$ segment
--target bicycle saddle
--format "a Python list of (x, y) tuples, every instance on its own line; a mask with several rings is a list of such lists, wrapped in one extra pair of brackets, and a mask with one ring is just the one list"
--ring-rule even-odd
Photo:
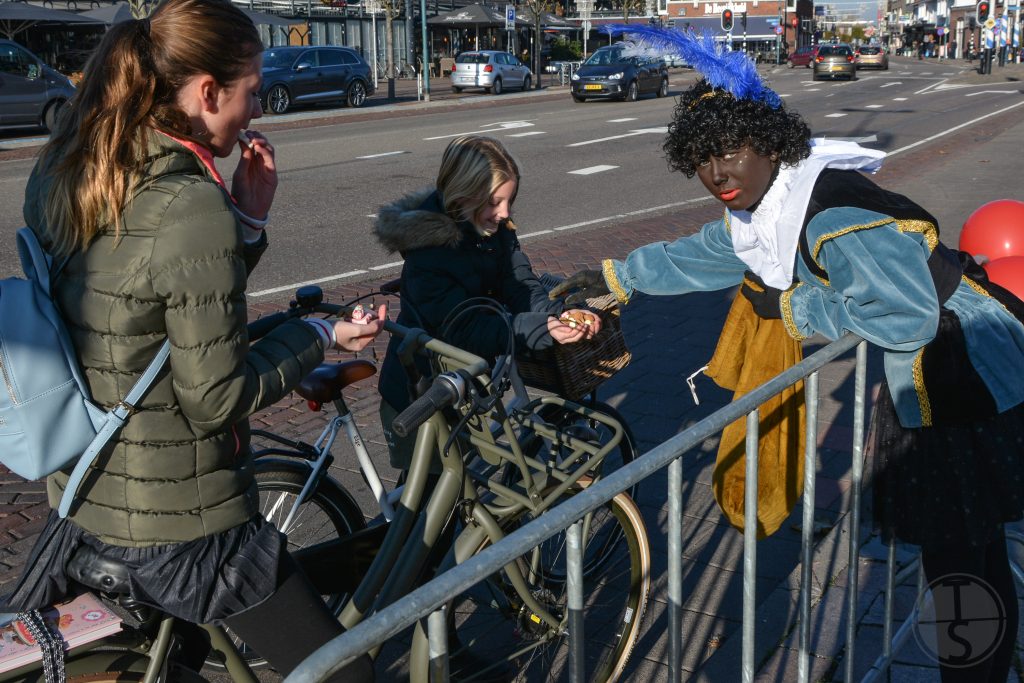
[(365, 360), (353, 360), (340, 363), (324, 363), (303, 379), (295, 391), (305, 400), (321, 404), (331, 402), (341, 397), (341, 393), (344, 388), (354, 383), (372, 376), (376, 373), (376, 367), (372, 362)]
[(81, 543), (76, 549), (67, 563), (66, 571), (69, 578), (91, 589), (110, 594), (128, 594), (130, 589), (128, 567), (118, 560), (104, 556), (90, 546)]

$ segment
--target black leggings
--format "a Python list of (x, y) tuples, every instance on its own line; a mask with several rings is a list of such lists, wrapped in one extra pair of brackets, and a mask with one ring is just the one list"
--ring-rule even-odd
[[(287, 675), (304, 659), (325, 643), (344, 632), (344, 628), (326, 607), (322, 599), (288, 553), (284, 552), (281, 556), (278, 574), (278, 588), (272, 596), (257, 606), (224, 620), (224, 625), (228, 627), (263, 657), (282, 675)], [(364, 655), (323, 681), (330, 683), (357, 683), (374, 681), (373, 663), (369, 656)]]
[[(995, 592), (1001, 602), (1005, 617), (1002, 637), (989, 654), (979, 661), (968, 666), (940, 665), (942, 683), (1006, 683), (1015, 646), (1018, 624), (1018, 602), (1004, 536), (1000, 533), (999, 538), (984, 546), (922, 547), (923, 566), (929, 585), (945, 575), (958, 574), (980, 578)], [(940, 658), (968, 657), (965, 663), (970, 661), (970, 646), (988, 648), (993, 641), (983, 633), (979, 639), (977, 626), (966, 622), (961, 631), (950, 625), (951, 639), (937, 639), (940, 644)], [(972, 604), (965, 602), (961, 607), (964, 611), (963, 616), (979, 617), (978, 608), (984, 613), (991, 613), (988, 595), (981, 595), (984, 604), (975, 604), (976, 614), (970, 615)], [(949, 618), (944, 612), (942, 603), (948, 604), (952, 593), (948, 590), (938, 593), (934, 590), (937, 618)], [(942, 651), (944, 642), (948, 651)]]

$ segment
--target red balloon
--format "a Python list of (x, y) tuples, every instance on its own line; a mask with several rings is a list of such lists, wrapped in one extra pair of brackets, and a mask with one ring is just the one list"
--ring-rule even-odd
[(1024, 300), (1024, 256), (1010, 256), (991, 261), (983, 266), (990, 280), (1012, 293), (1018, 298)]
[(1012, 256), (1024, 256), (1024, 202), (1010, 199), (1003, 199), (984, 204), (970, 215), (964, 225), (960, 236), (959, 249), (976, 257), (983, 256), (992, 261)]

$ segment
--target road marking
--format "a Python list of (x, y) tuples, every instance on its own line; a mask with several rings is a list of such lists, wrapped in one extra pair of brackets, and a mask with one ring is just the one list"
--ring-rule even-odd
[(512, 134), (507, 135), (506, 137), (514, 138), (545, 134), (547, 133), (543, 131), (527, 131), (527, 132)]
[(317, 284), (345, 278), (357, 275), (362, 275), (370, 273), (366, 270), (357, 270), (344, 273), (300, 282), (250, 293), (246, 295), (250, 297), (256, 297), (279, 293), (285, 291), (293, 291), (303, 286)]
[(663, 134), (667, 133), (667, 126), (653, 128), (632, 130), (627, 133), (608, 137), (574, 143), (565, 146), (569, 147), (576, 147), (619, 139), (644, 134)]
[(779, 96), (784, 98), (786, 97), (790, 97), (791, 95), (787, 93), (779, 93)]
[(923, 88), (919, 90), (914, 93), (915, 95), (924, 93), (932, 89), (939, 89), (941, 85), (946, 81), (943, 79)]
[(922, 72), (918, 75), (926, 76), (933, 75), (933, 72)]
[(356, 157), (356, 159), (371, 159), (395, 155), (399, 155), (409, 153), (405, 151), (394, 151), (392, 152), (374, 154)]
[(820, 90), (820, 88), (816, 87), (814, 88), (809, 88), (804, 92), (816, 92)]
[(894, 100), (892, 101), (905, 101), (908, 99), (905, 97), (897, 97), (892, 99)]
[(895, 82), (888, 82), (880, 86), (880, 88), (885, 88), (897, 85), (901, 85), (903, 83), (898, 81), (897, 81)]
[(995, 94), (1014, 94), (1019, 91), (1013, 90), (985, 90), (966, 94), (965, 97), (970, 97), (982, 94), (990, 93)]
[(847, 116), (847, 113), (833, 113), (825, 116), (827, 118), (838, 118)]
[(369, 218), (374, 219), (378, 217), (378, 214), (374, 213), (375, 214), (369, 214), (365, 217)]
[[(618, 220), (695, 204), (717, 201), (713, 196), (704, 196), (672, 203), (599, 218), (563, 226), (518, 235), (519, 239), (559, 232), (606, 222)], [(308, 281), (300, 282), (255, 292), (246, 293), (249, 298), (279, 293), (283, 291), (293, 291), (306, 284), (319, 284), (356, 275), (369, 274), (369, 271), (378, 271), (402, 266), (403, 262), (393, 262), (371, 267), (367, 270), (358, 270)]]
[(992, 112), (958, 125), (945, 131), (936, 134), (891, 152), (886, 155), (890, 157), (949, 134), (964, 127), (972, 125), (990, 117), (1006, 112), (1024, 104), (1024, 100), (1017, 103), (996, 111)]
[(569, 174), (588, 175), (611, 170), (618, 168), (618, 166), (612, 165), (599, 165), (568, 172)]
[(635, 117), (630, 117), (626, 118), (622, 118), (609, 120), (606, 122), (613, 123), (617, 123), (633, 121), (637, 120), (637, 118)]
[(865, 108), (871, 109), (875, 109), (883, 107), (885, 105), (879, 104), (873, 104), (869, 105), (865, 105)]
[[(528, 127), (532, 127), (534, 124), (527, 121), (512, 121), (508, 122), (498, 122), (491, 124), (484, 124), (484, 130), (478, 130), (424, 138), (422, 140), (429, 141), (458, 137), (463, 135), (480, 134), (493, 134), (505, 130)], [(490, 126), (497, 127), (492, 129)]]

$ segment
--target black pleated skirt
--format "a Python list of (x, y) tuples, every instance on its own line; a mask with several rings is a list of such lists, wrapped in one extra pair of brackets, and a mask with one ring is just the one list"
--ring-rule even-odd
[(1004, 523), (1024, 518), (1024, 403), (998, 414), (993, 398), (970, 364), (958, 317), (943, 308), (936, 337), (927, 347), (923, 358), (924, 382), (932, 406), (933, 426), (906, 429), (900, 425), (887, 384), (883, 383), (873, 415), (874, 451), (873, 480), (874, 520), (886, 542), (894, 538), (915, 545), (982, 546), (999, 537)]
[(174, 616), (193, 623), (213, 623), (257, 605), (271, 596), (275, 590), (279, 557), (284, 550), (284, 538), (276, 528), (259, 517), (221, 533), (189, 542), (147, 547), (125, 547), (104, 543), (71, 522), (52, 512), (31, 553), (21, 577), (10, 594), (0, 599), (0, 611), (18, 612), (47, 606), (65, 597), (69, 590), (69, 580), (65, 571), (65, 562), (80, 544), (87, 544), (103, 555), (122, 562), (129, 566), (131, 597), (143, 603), (155, 606)]

